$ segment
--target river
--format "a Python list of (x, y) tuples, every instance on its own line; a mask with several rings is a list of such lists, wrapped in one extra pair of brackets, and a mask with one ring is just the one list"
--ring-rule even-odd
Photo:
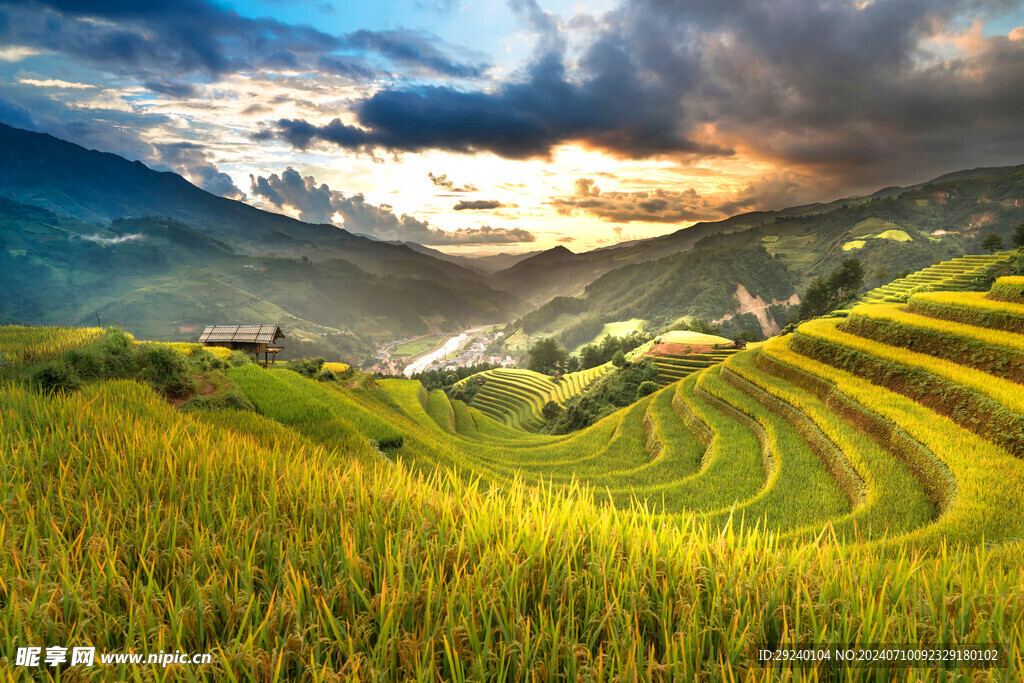
[(455, 352), (470, 336), (470, 331), (467, 331), (449, 339), (440, 347), (426, 354), (415, 359), (403, 370), (403, 374), (408, 377), (420, 372), (430, 364)]

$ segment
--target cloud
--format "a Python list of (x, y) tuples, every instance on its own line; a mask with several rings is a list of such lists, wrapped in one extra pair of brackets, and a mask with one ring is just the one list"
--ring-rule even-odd
[(87, 84), (74, 82), (70, 82), (58, 79), (40, 79), (20, 78), (17, 82), (27, 85), (38, 87), (48, 87), (64, 89), (91, 89), (98, 86)]
[(442, 188), (454, 192), (472, 192), (477, 190), (476, 186), (472, 184), (467, 184), (463, 186), (458, 186), (448, 178), (447, 174), (438, 175), (428, 172), (428, 177), (434, 186)]
[(19, 104), (4, 98), (0, 98), (0, 122), (13, 127), (32, 130), (37, 130), (32, 116), (28, 109)]
[[(709, 206), (708, 201), (691, 188), (683, 191), (675, 191), (658, 188), (650, 191), (628, 192), (603, 192), (591, 178), (578, 178), (575, 183), (574, 192), (571, 196), (553, 198), (549, 203), (562, 215), (585, 213), (606, 221), (625, 222), (639, 221), (671, 223), (700, 220), (718, 216), (717, 210)], [(615, 227), (616, 234), (620, 236), (622, 227)]]
[(814, 187), (813, 179), (789, 171), (760, 178), (757, 182), (751, 182), (732, 198), (716, 204), (714, 208), (725, 216), (753, 210), (775, 210), (812, 202), (820, 193), (820, 188)]
[(144, 87), (151, 91), (177, 98), (183, 99), (196, 97), (200, 94), (200, 90), (195, 85), (187, 83), (178, 83), (162, 81), (148, 81), (144, 83)]
[[(376, 149), (417, 152), (432, 149), (469, 153), (486, 151), (508, 159), (548, 157), (553, 146), (575, 141), (625, 157), (642, 158), (660, 154), (728, 154), (730, 150), (690, 139), (679, 120), (681, 110), (678, 93), (631, 54), (619, 38), (610, 34), (595, 41), (583, 55), (577, 75), (568, 73), (565, 57), (566, 43), (552, 14), (543, 11), (534, 0), (513, 0), (510, 5), (539, 35), (535, 51), (524, 76), (485, 91), (465, 91), (446, 86), (429, 85), (383, 89), (351, 106), (358, 125), (346, 125), (339, 118), (320, 126), (301, 119), (281, 119), (276, 122), (276, 135), (298, 148), (306, 148), (318, 140), (348, 149), (369, 153)], [(672, 65), (687, 73), (697, 66), (695, 62)]]
[(307, 26), (297, 26), (267, 18), (251, 19), (203, 0), (164, 0), (148, 3), (124, 2), (82, 2), (78, 0), (50, 0), (25, 7), (13, 7), (7, 13), (8, 20), (0, 27), (0, 40), (7, 41), (17, 36), (19, 42), (34, 48), (60, 52), (94, 65), (129, 73), (169, 73), (188, 74), (203, 73), (215, 76), (250, 68), (260, 56), (282, 50), (319, 54), (336, 48), (341, 44), (338, 38)]
[(79, 62), (117, 73), (137, 75), (156, 83), (199, 75), (217, 79), (229, 74), (252, 71), (261, 67), (284, 72), (322, 72), (365, 81), (385, 74), (351, 53), (372, 57), (409, 71), (411, 76), (439, 76), (453, 78), (479, 78), (490, 65), (480, 60), (468, 63), (455, 59), (442, 50), (443, 41), (435, 35), (401, 29), (386, 31), (359, 30), (338, 36), (307, 25), (292, 24), (267, 17), (251, 18), (209, 0), (160, 0), (156, 2), (43, 0), (9, 7), (0, 23), (0, 44), (11, 43), (12, 47), (0, 50), (0, 59), (14, 62), (43, 50), (66, 54)]
[(437, 231), (445, 234), (437, 237), (437, 241), (429, 243), (437, 245), (504, 244), (526, 243), (536, 241), (536, 237), (528, 231), (520, 228), (493, 228), (488, 225), (484, 225), (479, 228), (460, 228), (453, 231)]
[(0, 47), (0, 61), (5, 62), (17, 62), (31, 56), (37, 55), (41, 52), (34, 48), (16, 45), (8, 45), (10, 46)]
[(376, 31), (362, 29), (344, 35), (344, 42), (347, 47), (379, 54), (395, 64), (414, 68), (429, 74), (460, 78), (480, 78), (491, 65), (484, 63), (469, 65), (456, 62), (433, 45), (437, 42), (436, 36), (404, 30)]
[(233, 182), (227, 174), (220, 171), (209, 159), (207, 152), (197, 144), (186, 142), (177, 143), (159, 143), (154, 145), (156, 152), (153, 164), (166, 167), (184, 176), (199, 187), (213, 194), (234, 199), (244, 199), (245, 195)]
[[(323, 142), (351, 150), (487, 152), (509, 159), (545, 158), (559, 145), (573, 143), (635, 160), (659, 155), (687, 161), (733, 154), (824, 179), (831, 188), (869, 187), (920, 178), (968, 165), (1012, 163), (1024, 156), (1024, 139), (1018, 126), (1024, 91), (1024, 41), (1020, 29), (987, 37), (978, 29), (961, 41), (965, 26), (981, 26), (1021, 5), (1020, 0), (877, 2), (778, 0), (695, 0), (681, 4), (656, 0), (627, 0), (615, 9), (584, 22), (562, 22), (530, 0), (513, 0), (510, 4), (534, 33), (537, 47), (524, 69), (486, 87), (471, 89), (397, 82), (345, 105), (346, 118), (314, 121), (299, 117), (277, 120), (272, 134), (300, 149)], [(665, 199), (683, 209), (671, 220), (702, 213), (687, 197)], [(566, 37), (575, 25), (591, 26), (585, 34), (572, 33), (579, 50), (568, 51)], [(657, 217), (663, 209), (645, 210), (639, 203), (629, 212)]]
[(288, 208), (297, 211), (301, 220), (314, 223), (331, 223), (340, 215), (342, 225), (351, 232), (370, 235), (379, 239), (409, 241), (434, 245), (490, 244), (510, 244), (536, 241), (536, 236), (521, 228), (493, 228), (486, 225), (479, 228), (462, 228), (452, 231), (438, 229), (407, 214), (396, 215), (389, 205), (370, 205), (363, 194), (345, 196), (342, 192), (331, 190), (327, 184), (318, 184), (313, 176), (303, 176), (291, 166), (279, 175), (249, 176), (252, 195), (261, 197), (280, 209)]
[(109, 238), (98, 235), (82, 235), (82, 239), (102, 244), (111, 245), (121, 244), (126, 242), (141, 241), (145, 239), (145, 235), (140, 233), (130, 234), (122, 235), (113, 238)]
[(466, 210), (486, 210), (499, 208), (503, 206), (503, 204), (496, 200), (461, 200), (454, 205), (453, 209), (457, 211)]

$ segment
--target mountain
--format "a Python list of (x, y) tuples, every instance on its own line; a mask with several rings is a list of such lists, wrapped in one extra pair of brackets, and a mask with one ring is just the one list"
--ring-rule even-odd
[(699, 223), (667, 235), (615, 245), (578, 254), (559, 246), (521, 261), (493, 275), (490, 281), (495, 287), (513, 292), (535, 305), (540, 305), (558, 296), (579, 296), (588, 284), (605, 274), (623, 266), (650, 261), (691, 249), (699, 240), (713, 235), (744, 231), (773, 219), (777, 216), (814, 211), (818, 204), (776, 212), (753, 212), (710, 223)]
[(140, 162), (131, 162), (114, 154), (90, 150), (57, 138), (0, 124), (0, 195), (28, 205), (49, 209), (87, 222), (105, 224), (120, 217), (167, 216), (219, 239), (241, 254), (323, 260), (341, 257), (376, 275), (397, 274), (428, 279), (462, 280), (482, 284), (481, 273), (402, 244), (393, 244), (358, 236), (332, 225), (311, 224), (208, 193), (174, 173), (154, 171)]
[[(609, 249), (549, 261), (541, 268), (533, 269), (525, 262), (494, 277), (501, 287), (514, 280), (536, 283), (532, 291), (567, 291), (580, 296), (557, 296), (520, 320), (518, 344), (525, 345), (522, 337), (556, 335), (569, 349), (592, 340), (607, 324), (638, 320), (655, 332), (684, 318), (715, 322), (730, 334), (744, 330), (767, 336), (785, 324), (788, 308), (796, 303), (814, 277), (830, 275), (846, 258), (855, 257), (863, 263), (866, 286), (880, 286), (906, 272), (968, 253), (981, 253), (980, 240), (994, 233), (1009, 247), (1013, 228), (1024, 220), (1024, 166), (962, 171), (906, 188), (885, 188), (867, 196), (767, 213), (742, 215), (712, 224), (703, 224), (621, 249)], [(652, 260), (647, 259), (661, 249), (682, 247), (686, 249)], [(626, 264), (609, 268), (609, 259), (617, 255)], [(583, 280), (602, 270), (606, 271), (584, 285)]]
[(485, 276), (494, 270), (483, 266), (473, 258), (449, 254), (412, 241), (388, 241), (387, 243), (395, 245), (401, 245), (420, 253), (430, 256), (438, 260), (457, 265), (474, 272), (479, 275)]
[[(689, 250), (706, 238), (750, 231), (763, 226), (776, 225), (777, 231), (767, 230), (763, 235), (785, 237), (800, 233), (800, 240), (786, 239), (768, 250), (786, 257), (792, 253), (791, 264), (801, 268), (810, 265), (809, 253), (817, 249), (826, 249), (833, 233), (816, 237), (816, 227), (843, 223), (846, 217), (857, 216), (857, 221), (873, 218), (886, 222), (894, 206), (878, 201), (901, 198), (916, 205), (902, 214), (909, 227), (924, 233), (955, 226), (969, 241), (982, 226), (970, 227), (972, 214), (985, 215), (995, 203), (1000, 212), (1008, 208), (998, 202), (1011, 202), (1024, 196), (1019, 180), (1024, 165), (955, 171), (925, 182), (905, 187), (887, 187), (865, 196), (844, 198), (825, 203), (806, 204), (777, 210), (744, 213), (719, 221), (698, 223), (666, 235), (614, 245), (570, 256), (561, 251), (562, 257), (532, 266), (520, 263), (518, 268), (507, 268), (491, 277), (494, 285), (539, 305), (558, 296), (579, 296), (591, 282), (621, 266), (651, 261)], [(991, 226), (1009, 244), (1009, 223), (1013, 218), (1011, 210), (1005, 220), (993, 214)], [(939, 191), (949, 191), (957, 198), (953, 204), (941, 204), (929, 195)], [(929, 264), (919, 260), (913, 262), (922, 267)]]
[(519, 253), (510, 253), (502, 252), (498, 254), (471, 257), (478, 266), (493, 272), (509, 268), (519, 262), (525, 259), (540, 253), (540, 251), (531, 251)]
[(376, 341), (455, 330), (474, 324), (506, 321), (525, 310), (518, 296), (491, 288), (484, 280), (484, 271), (457, 263), (419, 245), (391, 244), (357, 236), (334, 226), (309, 224), (207, 193), (173, 173), (158, 172), (115, 155), (85, 149), (53, 137), (0, 125), (0, 268), (5, 296), (0, 299), (0, 322), (31, 324), (70, 324), (119, 323), (138, 336), (194, 340), (202, 323), (281, 322), (310, 342), (303, 349), (356, 358), (372, 355)]

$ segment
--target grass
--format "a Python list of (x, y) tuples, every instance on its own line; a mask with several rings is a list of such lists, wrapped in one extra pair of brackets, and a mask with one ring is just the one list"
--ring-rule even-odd
[(617, 337), (621, 337), (636, 331), (643, 331), (648, 322), (646, 319), (634, 318), (629, 320), (606, 323), (599, 333), (589, 342), (582, 343), (574, 349), (572, 353), (578, 353), (580, 349), (588, 343), (599, 344), (604, 337), (608, 335)]
[(552, 401), (563, 405), (572, 397), (582, 392), (586, 386), (609, 371), (610, 363), (598, 367), (563, 375), (560, 380), (530, 370), (498, 368), (479, 373), (461, 381), (464, 386), (481, 378), (485, 382), (470, 401), (470, 405), (483, 411), (507, 425), (528, 431), (535, 431), (543, 425), (542, 409), (547, 402)]
[[(100, 651), (212, 651), (214, 664), (190, 668), (115, 667), (96, 672), (96, 678), (147, 680), (851, 680), (934, 680), (944, 678), (936, 668), (819, 670), (790, 665), (761, 669), (754, 659), (761, 644), (1000, 643), (1009, 665), (990, 674), (961, 665), (948, 680), (1018, 680), (1024, 668), (1024, 591), (1018, 561), (1024, 549), (1024, 459), (1014, 454), (1013, 420), (1024, 420), (1024, 394), (985, 358), (1014, 363), (1021, 337), (989, 322), (1011, 321), (1021, 305), (965, 294), (913, 294), (908, 307), (856, 307), (845, 320), (819, 320), (749, 351), (664, 361), (692, 374), (576, 433), (552, 438), (520, 430), (543, 398), (563, 399), (587, 380), (583, 375), (558, 383), (535, 373), (494, 370), (471, 407), (405, 379), (352, 388), (250, 364), (227, 369), (225, 375), (258, 411), (180, 412), (147, 386), (128, 380), (87, 381), (79, 391), (43, 392), (13, 381), (0, 386), (0, 643), (0, 669), (12, 680), (12, 653), (21, 643), (93, 645)], [(53, 348), (89, 344), (88, 334), (20, 331), (15, 349), (42, 363)]]
[[(514, 482), (499, 495), (439, 474), (424, 479), (402, 467), (342, 463), (259, 416), (209, 423), (176, 413), (140, 386), (111, 382), (68, 397), (44, 397), (9, 387), (0, 392), (1, 442), (10, 457), (1, 462), (4, 499), (22, 501), (3, 508), (4, 541), (17, 551), (0, 555), (2, 611), (0, 638), (8, 647), (16, 642), (92, 644), (102, 651), (175, 649), (214, 653), (213, 664), (189, 669), (173, 664), (164, 671), (170, 678), (292, 680), (358, 679), (451, 680), (609, 679), (682, 680), (717, 678), (811, 680), (812, 671), (758, 669), (753, 664), (758, 643), (853, 642), (867, 634), (883, 642), (1003, 642), (1019, 661), (1020, 610), (991, 609), (993, 597), (1011, 607), (1021, 599), (1020, 578), (972, 552), (953, 549), (927, 558), (910, 551), (887, 555), (839, 543), (827, 535), (817, 543), (793, 547), (759, 531), (661, 523), (641, 511), (600, 508), (578, 492), (528, 488)], [(106, 668), (100, 675), (121, 679), (154, 675), (150, 666)], [(33, 424), (52, 425), (35, 444), (16, 438)], [(872, 680), (878, 670), (852, 669), (850, 680)], [(137, 415), (130, 431), (118, 428), (125, 410)], [(59, 455), (69, 443), (81, 447), (83, 458)], [(903, 670), (910, 680), (931, 678), (927, 670)], [(26, 467), (41, 454), (52, 467)]]
[(937, 264), (869, 291), (861, 297), (861, 303), (904, 303), (914, 293), (925, 290), (944, 291), (955, 291), (965, 289), (973, 285), (976, 278), (985, 276), (992, 268), (1004, 263), (1016, 253), (1008, 251), (990, 255), (968, 255)]
[(933, 292), (916, 294), (909, 299), (906, 311), (920, 315), (967, 324), (977, 327), (1003, 330), (1024, 335), (1024, 305), (991, 300), (982, 292)]
[(394, 357), (412, 357), (420, 355), (440, 345), (444, 338), (433, 336), (416, 339), (397, 345), (391, 350)]
[(1024, 304), (1024, 276), (1011, 276), (1009, 277), (1000, 277), (993, 285), (988, 296), (993, 300)]
[(101, 328), (30, 327), (14, 325), (0, 326), (0, 368), (5, 362), (11, 365), (28, 365), (59, 357), (67, 351), (85, 346), (100, 339), (105, 331)]

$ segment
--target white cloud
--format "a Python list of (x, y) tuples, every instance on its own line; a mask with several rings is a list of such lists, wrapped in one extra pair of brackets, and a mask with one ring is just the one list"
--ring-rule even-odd
[(18, 83), (39, 87), (52, 87), (64, 89), (89, 89), (97, 87), (93, 85), (66, 81), (58, 79), (47, 79), (43, 80), (39, 79), (21, 78)]
[(25, 46), (7, 46), (5, 47), (0, 47), (0, 61), (9, 62), (16, 62), (31, 56), (40, 54), (40, 50)]

